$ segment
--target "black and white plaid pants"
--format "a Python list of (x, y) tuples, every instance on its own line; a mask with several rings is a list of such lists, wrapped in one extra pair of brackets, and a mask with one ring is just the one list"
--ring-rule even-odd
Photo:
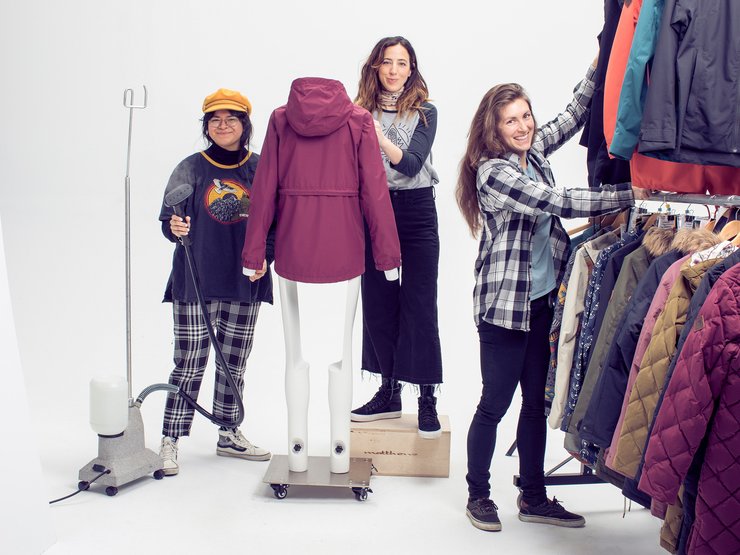
[[(210, 351), (210, 339), (197, 302), (185, 302), (173, 301), (174, 336), (174, 359), (175, 367), (170, 376), (169, 383), (177, 386), (192, 398), (197, 399)], [(207, 301), (207, 306), (211, 323), (227, 364), (241, 394), (243, 390), (246, 362), (251, 350), (255, 325), (261, 303), (245, 303), (225, 301)], [(163, 424), (163, 435), (176, 438), (189, 435), (194, 411), (179, 395), (169, 394), (166, 403)], [(238, 415), (238, 411), (234, 396), (222, 371), (220, 363), (216, 360), (217, 369), (214, 387), (213, 414), (221, 419), (235, 421)]]

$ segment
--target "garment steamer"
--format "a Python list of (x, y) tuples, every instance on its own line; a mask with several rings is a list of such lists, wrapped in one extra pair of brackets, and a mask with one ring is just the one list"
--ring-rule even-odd
[[(132, 397), (131, 376), (131, 311), (130, 288), (130, 186), (129, 169), (133, 110), (147, 108), (147, 92), (144, 86), (144, 101), (140, 106), (133, 103), (133, 89), (125, 89), (123, 105), (129, 109), (128, 140), (125, 185), (126, 319), (126, 348), (128, 397), (122, 379), (92, 379), (90, 393), (90, 422), (98, 437), (98, 456), (79, 471), (78, 491), (87, 490), (94, 481), (106, 486), (105, 493), (110, 496), (116, 495), (118, 487), (151, 473), (155, 479), (163, 478), (163, 462), (159, 455), (145, 447), (144, 430), (140, 407), (144, 399), (153, 391), (162, 390), (181, 395), (194, 409), (216, 424), (226, 427), (238, 427), (244, 419), (244, 406), (239, 390), (225, 360), (209, 318), (207, 306), (201, 290), (196, 267), (190, 249), (190, 236), (184, 236), (179, 239), (185, 253), (204, 322), (218, 361), (237, 402), (238, 416), (235, 422), (221, 420), (200, 407), (194, 399), (172, 384), (154, 384), (145, 388), (134, 402)], [(189, 184), (183, 184), (176, 187), (165, 196), (165, 204), (173, 209), (176, 215), (185, 217), (180, 205), (192, 195), (193, 187)]]

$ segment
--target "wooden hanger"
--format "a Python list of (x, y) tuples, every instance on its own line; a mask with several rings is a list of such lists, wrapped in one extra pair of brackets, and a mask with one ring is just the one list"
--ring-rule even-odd
[[(710, 218), (708, 222), (705, 227), (708, 231), (714, 231), (714, 228), (720, 216), (718, 216), (719, 208), (720, 207), (715, 207), (714, 216), (710, 216)], [(728, 208), (722, 213), (727, 212)]]
[(740, 234), (738, 234), (731, 242), (732, 245), (740, 247)]
[(567, 232), (569, 236), (573, 236), (589, 228), (594, 224), (589, 220), (588, 222), (584, 224), (568, 230)]
[(612, 214), (604, 216), (602, 220), (602, 227), (607, 227), (613, 231), (619, 230), (621, 225), (627, 226), (629, 221), (629, 216), (630, 210), (629, 208), (620, 212), (614, 216)]
[(732, 220), (727, 223), (718, 234), (719, 238), (725, 241), (737, 238), (740, 233), (740, 220)]
[(713, 231), (716, 224), (720, 219), (725, 218), (729, 219), (735, 207), (731, 207), (727, 207), (723, 210), (721, 215), (718, 215), (719, 210), (715, 210), (715, 217), (711, 219), (709, 223), (707, 224), (706, 229)]
[(658, 213), (651, 213), (645, 220), (643, 224), (642, 225), (642, 229), (646, 230), (655, 225), (657, 221), (658, 215)]

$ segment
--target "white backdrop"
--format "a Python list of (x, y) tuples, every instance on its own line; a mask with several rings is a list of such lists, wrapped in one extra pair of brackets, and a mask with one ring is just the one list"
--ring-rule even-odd
[(0, 403), (0, 420), (7, 424), (2, 427), (3, 454), (0, 458), (0, 488), (3, 492), (4, 501), (0, 506), (0, 522), (2, 522), (0, 546), (14, 545), (13, 553), (20, 555), (40, 553), (55, 542), (51, 513), (45, 499), (45, 492), (37, 442), (28, 440), (28, 428), (11, 424), (18, 419), (28, 422), (30, 413), (26, 397), (26, 390), (18, 350), (6, 270), (6, 262), (3, 247), (0, 243), (0, 359), (3, 371), (3, 382), (11, 402)]
[[(380, 36), (402, 34), (412, 42), (440, 116), (433, 161), (441, 177), (437, 197), (442, 247), (439, 286), (439, 308), (445, 379), (439, 402), (440, 413), (450, 414), (455, 440), (452, 457), (464, 458), (464, 437), (480, 391), (477, 338), (472, 318), (472, 270), (477, 244), (468, 232), (454, 202), (453, 188), (470, 121), (482, 95), (497, 82), (520, 81), (531, 95), (537, 120), (544, 123), (566, 105), (573, 88), (595, 56), (603, 17), (603, 2), (578, 0), (565, 4), (543, 0), (486, 3), (461, 0), (441, 7), (425, 2), (353, 4), (341, 1), (277, 2), (162, 0), (31, 2), (3, 2), (0, 8), (0, 104), (4, 110), (0, 149), (0, 212), (20, 350), (34, 421), (27, 424), (42, 430), (66, 448), (79, 449), (79, 465), (65, 470), (73, 483), (77, 470), (94, 456), (95, 438), (87, 423), (87, 383), (95, 373), (125, 373), (124, 248), (124, 184), (128, 112), (122, 105), (123, 90), (130, 87), (140, 102), (144, 83), (149, 91), (149, 107), (135, 111), (131, 160), (133, 375), (134, 395), (149, 383), (166, 381), (171, 367), (171, 318), (169, 306), (160, 303), (174, 247), (161, 236), (157, 218), (163, 189), (175, 164), (201, 147), (199, 120), (202, 97), (221, 86), (244, 92), (253, 103), (254, 149), (259, 152), (270, 111), (285, 102), (292, 79), (303, 76), (333, 77), (343, 82), (353, 98), (361, 65)], [(284, 452), (283, 345), (278, 306), (263, 306), (246, 382), (247, 436), (277, 452)], [(306, 288), (302, 300), (306, 354), (312, 366), (312, 415), (321, 420), (325, 412), (326, 365), (340, 355), (340, 337), (325, 330), (340, 326), (342, 294), (330, 286)], [(585, 151), (575, 139), (552, 158), (556, 180), (567, 186), (586, 186)], [(152, 396), (143, 407), (149, 445), (157, 446), (163, 397)], [(356, 373), (355, 402), (364, 402), (376, 385)], [(324, 455), (329, 433), (323, 428), (313, 432), (314, 448)], [(41, 448), (46, 470), (54, 469), (55, 457)], [(414, 396), (405, 392), (406, 411), (415, 412)], [(201, 400), (209, 401), (211, 381), (205, 382)], [(209, 426), (199, 418), (193, 434)], [(550, 441), (559, 449), (560, 434)], [(4, 402), (17, 402), (7, 393)]]

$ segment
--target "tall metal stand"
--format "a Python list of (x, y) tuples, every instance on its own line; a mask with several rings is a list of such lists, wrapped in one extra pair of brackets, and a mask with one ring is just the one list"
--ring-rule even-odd
[(124, 90), (123, 104), (129, 111), (129, 118), (127, 148), (125, 182), (125, 281), (125, 292), (126, 304), (125, 308), (126, 318), (126, 358), (129, 405), (133, 405), (132, 384), (131, 314), (131, 273), (130, 240), (130, 162), (132, 133), (133, 113), (135, 109), (143, 109), (147, 107), (147, 88), (143, 86), (144, 95), (143, 104), (135, 104), (133, 88)]
[(162, 469), (163, 464), (160, 456), (145, 447), (143, 424), (139, 408), (134, 402), (132, 394), (131, 320), (131, 274), (130, 251), (130, 178), (129, 174), (132, 133), (133, 110), (147, 108), (147, 91), (145, 85), (143, 104), (134, 104), (134, 93), (132, 89), (125, 89), (123, 99), (123, 106), (129, 109), (129, 118), (125, 182), (125, 268), (126, 278), (125, 283), (126, 311), (126, 359), (129, 407), (128, 424), (125, 430), (117, 436), (99, 436), (98, 456), (79, 471), (79, 489), (88, 489), (90, 483), (100, 472), (109, 471), (96, 482), (106, 486), (106, 493), (110, 496), (117, 494), (119, 486), (151, 473), (157, 480), (164, 476)]

